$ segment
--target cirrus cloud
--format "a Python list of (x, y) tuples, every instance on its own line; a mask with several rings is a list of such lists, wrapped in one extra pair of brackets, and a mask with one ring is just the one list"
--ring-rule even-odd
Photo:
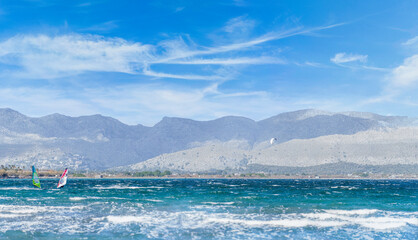
[(343, 52), (344, 53), (337, 53), (334, 57), (330, 59), (332, 63), (338, 64), (351, 62), (355, 62), (357, 61), (362, 62), (366, 62), (368, 57), (367, 55), (363, 55), (347, 53)]
[[(246, 51), (257, 45), (263, 44), (267, 42), (310, 33), (340, 26), (346, 23), (332, 25), (309, 28), (299, 27), (278, 32), (270, 32), (258, 37), (242, 39), (237, 42), (209, 47), (196, 45), (189, 37), (186, 42), (181, 36), (173, 40), (163, 41), (154, 45), (133, 42), (120, 38), (112, 38), (88, 34), (68, 34), (52, 36), (42, 34), (36, 35), (24, 34), (15, 36), (0, 42), (0, 66), (4, 70), (0, 72), (7, 77), (41, 79), (53, 79), (77, 75), (88, 72), (114, 72), (132, 74), (141, 74), (149, 77), (182, 79), (187, 80), (216, 80), (225, 81), (234, 74), (207, 76), (199, 65), (215, 65), (219, 68), (229, 65), (280, 64), (285, 64), (285, 61), (273, 56), (255, 56), (247, 54)], [(193, 65), (194, 69), (187, 72), (176, 71), (176, 73), (156, 72), (150, 70), (150, 66), (155, 64)], [(226, 30), (235, 31), (251, 24), (251, 20), (241, 18), (230, 20)]]
[(55, 78), (64, 76), (77, 74), (88, 71), (134, 73), (134, 69), (131, 64), (149, 60), (151, 57), (152, 46), (139, 43), (132, 43), (120, 38), (106, 38), (95, 35), (91, 35), (70, 34), (68, 35), (55, 36), (39, 35), (18, 35), (0, 43), (0, 62), (6, 64), (20, 66), (22, 75), (29, 78)]

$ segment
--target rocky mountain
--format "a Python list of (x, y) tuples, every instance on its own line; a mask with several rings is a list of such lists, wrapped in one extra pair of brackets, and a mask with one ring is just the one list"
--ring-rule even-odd
[(330, 135), (307, 139), (296, 139), (286, 142), (272, 145), (268, 142), (261, 142), (253, 146), (249, 145), (247, 141), (241, 140), (234, 140), (226, 142), (210, 141), (201, 146), (169, 154), (163, 154), (152, 159), (131, 166), (128, 168), (140, 171), (147, 170), (166, 169), (176, 172), (201, 172), (225, 170), (236, 172), (250, 172), (256, 166), (264, 166), (268, 169), (282, 167), (307, 168), (327, 164), (350, 163), (350, 164), (379, 166), (386, 165), (418, 165), (418, 127), (403, 127), (394, 129), (374, 130), (363, 131), (352, 135)]
[[(370, 130), (409, 126), (413, 126), (417, 123), (416, 119), (404, 117), (392, 117), (382, 116), (370, 113), (334, 113), (315, 110), (303, 110), (281, 114), (261, 121), (256, 121), (242, 117), (229, 116), (209, 121), (197, 121), (189, 119), (165, 117), (158, 123), (152, 127), (148, 127), (141, 125), (126, 125), (115, 119), (99, 115), (72, 117), (56, 114), (35, 118), (29, 117), (11, 109), (0, 109), (0, 164), (9, 165), (29, 166), (35, 164), (39, 168), (56, 168), (69, 167), (73, 169), (91, 169), (95, 170), (106, 169), (135, 164), (170, 154), (176, 154), (201, 147), (206, 147), (210, 144), (215, 143), (226, 148), (218, 152), (235, 151), (240, 151), (241, 147), (233, 148), (231, 144), (245, 145), (246, 151), (253, 151), (274, 136), (278, 139), (277, 144), (281, 145), (295, 139), (311, 139), (335, 134), (350, 135)], [(226, 154), (224, 162), (233, 162)], [(207, 153), (199, 152), (202, 157)]]

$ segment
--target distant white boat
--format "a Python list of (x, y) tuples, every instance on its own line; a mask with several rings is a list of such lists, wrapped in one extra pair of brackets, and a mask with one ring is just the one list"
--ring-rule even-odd
[(57, 188), (61, 188), (65, 186), (67, 182), (67, 168), (66, 168), (61, 176), (61, 177), (58, 183)]

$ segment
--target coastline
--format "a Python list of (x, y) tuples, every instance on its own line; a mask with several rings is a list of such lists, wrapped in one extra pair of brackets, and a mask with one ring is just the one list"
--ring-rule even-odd
[[(90, 172), (78, 171), (70, 172), (67, 176), (71, 179), (272, 179), (295, 179), (306, 180), (310, 179), (339, 180), (391, 180), (395, 179), (404, 180), (418, 180), (418, 174), (389, 174), (381, 173), (359, 172), (348, 174), (276, 174), (260, 172), (248, 173), (229, 173), (218, 174), (196, 173), (172, 173), (169, 171), (158, 171), (132, 172), (98, 172)], [(0, 169), (0, 179), (32, 179), (32, 172), (25, 169), (18, 169)], [(60, 171), (48, 169), (39, 169), (38, 171), (39, 178), (44, 179), (59, 179), (62, 172)]]
[[(418, 176), (392, 177), (361, 177), (327, 176), (320, 176), (311, 178), (307, 177), (295, 176), (277, 176), (255, 177), (239, 177), (217, 176), (204, 175), (198, 176), (182, 176), (184, 175), (177, 176), (173, 176), (155, 177), (151, 176), (141, 177), (114, 176), (95, 177), (91, 176), (81, 177), (72, 177), (70, 174), (67, 178), (72, 179), (80, 180), (85, 179), (93, 179), (97, 180), (104, 179), (163, 179), (204, 179), (237, 180), (418, 180)], [(21, 180), (26, 179), (30, 181), (31, 177), (1, 177), (0, 180)], [(49, 179), (47, 180), (55, 179), (59, 179), (59, 177), (40, 177), (40, 179)]]

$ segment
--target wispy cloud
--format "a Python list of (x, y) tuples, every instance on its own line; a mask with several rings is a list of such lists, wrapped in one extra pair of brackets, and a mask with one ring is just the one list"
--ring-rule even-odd
[(414, 55), (410, 57), (409, 57), (404, 60), (403, 64), (395, 68), (388, 77), (393, 85), (400, 87), (407, 87), (418, 83), (418, 55)]
[(408, 49), (408, 51), (413, 53), (413, 55), (404, 59), (403, 63), (391, 70), (386, 79), (388, 80), (391, 88), (395, 87), (396, 88), (410, 88), (418, 85), (418, 44), (418, 36), (410, 39), (401, 44)]
[(92, 2), (85, 2), (83, 3), (78, 4), (75, 6), (80, 7), (88, 7), (92, 5)]
[(135, 73), (131, 63), (136, 63), (146, 61), (151, 58), (150, 53), (152, 46), (129, 42), (119, 38), (108, 38), (92, 35), (85, 35), (71, 34), (51, 37), (44, 35), (18, 35), (0, 43), (0, 62), (21, 67), (21, 76), (28, 78), (43, 78), (47, 79), (76, 74), (89, 71)]
[[(388, 73), (383, 77), (384, 81), (384, 85), (382, 90), (379, 96), (374, 96), (370, 98), (363, 101), (363, 104), (391, 103), (395, 103), (404, 106), (418, 106), (418, 95), (416, 94), (418, 87), (418, 53), (404, 59), (403, 63), (396, 67), (391, 69), (388, 69)], [(415, 45), (418, 45), (418, 37), (414, 37), (401, 44), (407, 48), (414, 53), (416, 53)]]
[[(19, 70), (7, 74), (21, 78), (30, 78), (51, 79), (80, 74), (87, 72), (116, 72), (132, 74), (141, 74), (152, 77), (165, 78), (175, 78), (189, 80), (226, 80), (226, 75), (220, 75), (208, 76), (197, 74), (177, 73), (173, 74), (151, 71), (150, 66), (157, 64), (202, 65), (218, 65), (222, 66), (233, 65), (272, 64), (285, 64), (284, 60), (271, 56), (246, 56), (242, 54), (238, 56), (223, 58), (216, 57), (217, 55), (234, 51), (240, 51), (244, 53), (248, 48), (271, 41), (331, 28), (343, 25), (343, 23), (307, 29), (300, 27), (279, 32), (272, 32), (250, 40), (212, 47), (203, 47), (196, 44), (188, 37), (187, 42), (182, 38), (162, 42), (156, 45), (143, 44), (138, 42), (130, 42), (120, 38), (111, 38), (95, 35), (69, 34), (53, 36), (45, 35), (18, 35), (0, 42), (0, 63), (16, 66)], [(251, 25), (250, 20), (238, 18), (231, 21), (225, 30), (231, 31), (244, 26)], [(103, 28), (113, 26), (114, 22), (106, 22)], [(98, 25), (98, 30), (103, 27)]]
[(363, 62), (363, 63), (367, 61), (367, 55), (363, 55), (347, 53), (337, 53), (334, 57), (330, 59), (331, 61), (332, 62), (338, 64), (352, 62), (357, 62), (355, 61)]
[(176, 13), (179, 12), (183, 11), (185, 8), (186, 7), (177, 7), (174, 12)]
[(350, 53), (346, 53), (342, 52), (344, 53), (337, 53), (334, 57), (329, 60), (338, 66), (355, 70), (363, 69), (361, 70), (370, 70), (375, 71), (388, 72), (391, 70), (390, 69), (371, 66), (366, 65), (367, 59), (368, 59), (368, 55), (363, 55)]
[(248, 16), (241, 16), (239, 17), (233, 18), (228, 21), (222, 29), (225, 33), (231, 34), (232, 37), (237, 38), (248, 37), (249, 35), (252, 31), (256, 24), (257, 23), (253, 20), (246, 17)]
[[(312, 32), (324, 30), (333, 28), (341, 26), (347, 23), (340, 23), (336, 24), (324, 26), (305, 29), (302, 27), (298, 27), (283, 31), (279, 32), (272, 32), (268, 33), (256, 38), (246, 41), (219, 46), (215, 47), (208, 47), (201, 50), (182, 48), (181, 54), (171, 54), (167, 57), (159, 60), (154, 63), (162, 63), (171, 61), (179, 59), (189, 58), (197, 56), (211, 55), (220, 53), (224, 53), (234, 51), (240, 51), (258, 45), (275, 40), (283, 39), (294, 36), (307, 34)], [(177, 40), (173, 42), (167, 42), (166, 45), (172, 44), (175, 45), (181, 45), (181, 41)]]
[(158, 72), (152, 71), (149, 66), (145, 66), (143, 69), (143, 74), (147, 76), (162, 78), (184, 79), (187, 80), (207, 80), (211, 81), (216, 80), (225, 80), (228, 78), (225, 76), (216, 75), (208, 76), (201, 75), (185, 74), (181, 74), (183, 75), (178, 74), (174, 74)]
[(415, 45), (417, 44), (418, 46), (418, 36), (414, 36), (416, 37), (407, 40), (406, 42), (402, 43), (402, 45), (408, 46)]
[(273, 57), (252, 57), (254, 58), (246, 57), (240, 57), (236, 58), (224, 58), (226, 59), (218, 58), (207, 59), (199, 58), (179, 60), (175, 60), (163, 63), (169, 64), (192, 65), (240, 65), (245, 64), (249, 65), (266, 64), (284, 64), (288, 63), (284, 60), (279, 58)]
[(92, 26), (80, 29), (80, 31), (87, 32), (98, 32), (102, 33), (104, 32), (108, 32), (114, 29), (118, 28), (118, 26), (117, 21), (113, 20), (111, 21), (107, 21), (99, 24), (93, 25)]

